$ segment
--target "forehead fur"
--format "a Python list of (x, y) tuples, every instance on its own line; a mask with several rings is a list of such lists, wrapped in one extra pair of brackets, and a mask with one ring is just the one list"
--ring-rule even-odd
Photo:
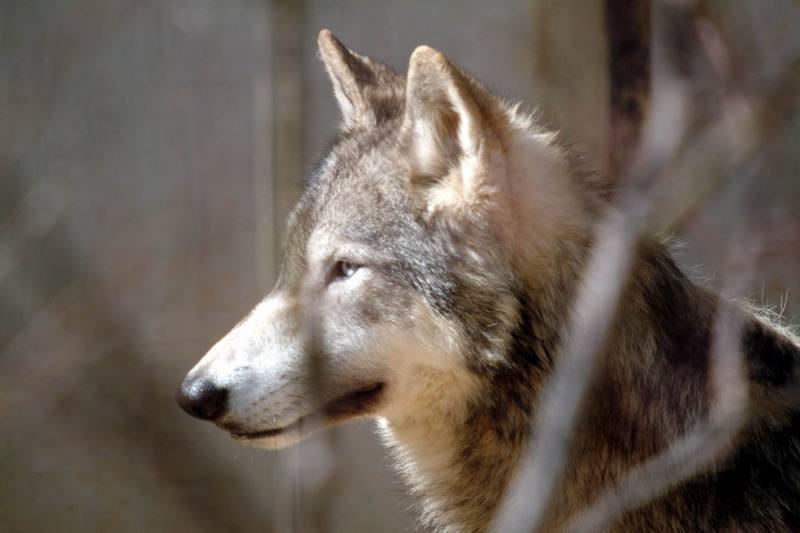
[(408, 209), (406, 188), (407, 160), (399, 133), (403, 102), (399, 102), (398, 114), (388, 118), (369, 130), (361, 129), (344, 132), (331, 147), (311, 178), (304, 194), (304, 202), (314, 204), (314, 225), (324, 225), (329, 229), (344, 223), (354, 232), (378, 224), (385, 228), (394, 214)]
[(300, 201), (289, 219), (284, 247), (284, 272), (286, 276), (299, 276), (305, 268), (308, 241), (314, 231), (324, 231), (334, 239), (377, 245), (392, 233), (410, 232), (414, 224), (405, 188), (403, 150), (400, 144), (398, 131), (402, 113), (402, 100), (396, 113), (371, 129), (355, 129), (343, 132), (332, 144), (310, 177)]

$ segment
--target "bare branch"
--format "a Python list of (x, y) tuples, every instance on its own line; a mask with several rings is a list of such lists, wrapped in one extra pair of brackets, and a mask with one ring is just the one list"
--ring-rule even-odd
[[(771, 93), (745, 99), (728, 76), (729, 59), (719, 35), (707, 19), (692, 26), (724, 85), (720, 112), (707, 124), (689, 123), (685, 116), (668, 114), (691, 109), (687, 81), (677, 78), (662, 93), (661, 107), (655, 102), (640, 148), (623, 182), (628, 185), (620, 212), (611, 214), (598, 230), (598, 236), (573, 307), (573, 314), (559, 361), (549, 386), (544, 390), (532, 428), (532, 444), (520, 464), (520, 471), (493, 525), (496, 531), (526, 531), (542, 529), (547, 521), (586, 400), (586, 394), (618, 307), (619, 298), (630, 273), (635, 245), (642, 236), (667, 231), (683, 221), (743, 162), (759, 149), (763, 131), (773, 126), (767, 106)], [(629, 506), (644, 502), (713, 461), (741, 426), (746, 403), (737, 345), (740, 324), (720, 320), (715, 335), (713, 384), (717, 399), (709, 421), (625, 478), (620, 484), (573, 524), (574, 529), (595, 529)], [(796, 72), (792, 62), (776, 85), (778, 93), (793, 85)]]
[[(714, 339), (710, 354), (710, 377), (712, 396), (708, 418), (700, 423), (685, 436), (672, 443), (666, 450), (635, 468), (611, 487), (588, 508), (575, 518), (566, 529), (575, 532), (604, 530), (611, 526), (614, 520), (626, 511), (656, 498), (681, 482), (708, 469), (729, 450), (731, 442), (745, 424), (748, 411), (748, 384), (740, 344), (744, 315), (731, 309), (721, 308), (714, 329)], [(736, 286), (752, 273), (754, 264), (751, 260), (746, 271), (735, 277), (735, 282), (729, 282), (729, 286)]]

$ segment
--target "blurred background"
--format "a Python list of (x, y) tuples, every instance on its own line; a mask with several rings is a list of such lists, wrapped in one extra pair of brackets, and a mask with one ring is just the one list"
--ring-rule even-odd
[[(599, 169), (608, 168), (609, 77), (604, 4), (601, 0), (414, 1), (122, 0), (0, 0), (0, 531), (412, 531), (415, 514), (401, 484), (392, 475), (369, 421), (350, 425), (289, 450), (264, 452), (241, 447), (213, 426), (187, 417), (175, 404), (174, 393), (185, 372), (267, 292), (275, 281), (281, 231), (310, 169), (338, 125), (338, 111), (315, 47), (316, 33), (325, 26), (349, 46), (405, 72), (409, 54), (419, 43), (434, 46), (501, 95), (529, 102)], [(800, 312), (800, 115), (795, 111), (799, 93), (790, 89), (777, 97), (766, 141), (676, 228), (680, 263), (697, 278), (718, 286), (724, 273), (746, 264), (751, 273), (733, 295), (777, 308), (789, 321)], [(720, 26), (732, 75), (746, 94), (763, 94), (800, 56), (800, 7), (790, 0), (703, 2), (703, 8)], [(657, 100), (670, 50), (685, 44), (662, 26), (663, 12), (658, 1), (653, 7), (653, 97)], [(690, 60), (686, 74), (699, 98), (715, 101), (704, 62)]]

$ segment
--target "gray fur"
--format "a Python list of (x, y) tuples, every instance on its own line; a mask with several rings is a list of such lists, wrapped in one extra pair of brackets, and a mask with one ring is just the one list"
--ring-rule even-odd
[[(326, 362), (347, 355), (328, 354), (332, 319), (364, 333), (377, 324), (412, 330), (417, 326), (407, 313), (422, 301), (432, 315), (455, 327), (462, 350), (459, 370), (440, 375), (466, 376), (474, 385), (457, 408), (425, 398), (426, 404), (400, 418), (381, 406), (363, 414), (385, 417), (386, 440), (420, 500), (424, 523), (441, 531), (483, 531), (488, 527), (530, 438), (528, 426), (540, 391), (550, 374), (564, 336), (574, 293), (593, 239), (593, 224), (612, 206), (610, 188), (599, 178), (580, 169), (574, 157), (550, 142), (545, 147), (563, 162), (577, 215), (559, 235), (530, 250), (519, 250), (521, 240), (511, 241), (489, 202), (431, 209), (431, 191), (446, 184), (469, 148), (453, 140), (464, 120), (441, 87), (451, 87), (465, 102), (466, 115), (478, 119), (481, 148), (493, 154), (509, 154), (512, 132), (507, 106), (430, 49), (419, 50), (412, 59), (413, 79), (408, 81), (381, 64), (347, 50), (327, 32), (320, 34), (320, 49), (345, 116), (341, 133), (311, 179), (289, 222), (282, 272), (276, 291), (299, 302), (292, 319), (297, 331), (311, 296), (323, 291), (325, 276), (308, 256), (313, 236), (323, 234), (339, 242), (362, 243), (376, 259), (365, 258), (373, 276), (358, 300), (334, 311), (311, 311), (321, 323), (316, 353)], [(692, 531), (705, 530), (790, 531), (800, 529), (800, 420), (796, 396), (800, 348), (790, 336), (692, 283), (683, 275), (658, 239), (646, 239), (639, 245), (635, 266), (597, 378), (551, 525), (562, 525), (632, 467), (666, 448), (709, 412), (708, 371), (712, 329), (718, 317), (744, 313), (741, 347), (745, 353), (753, 403), (749, 422), (721, 461), (666, 495), (624, 515), (615, 527), (621, 531)], [(445, 464), (435, 468), (414, 463), (425, 443), (405, 444), (393, 427), (406, 426), (413, 435), (415, 420), (427, 420), (426, 410), (452, 412), (453, 434)], [(434, 165), (422, 165), (413, 150), (416, 119), (430, 120), (441, 157)], [(428, 118), (429, 105), (441, 105), (441, 114)], [(389, 387), (387, 394), (411, 395)], [(412, 95), (405, 86), (415, 83)]]

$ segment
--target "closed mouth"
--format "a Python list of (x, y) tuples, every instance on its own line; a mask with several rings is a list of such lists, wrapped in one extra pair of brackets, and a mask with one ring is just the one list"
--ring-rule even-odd
[(285, 426), (255, 431), (243, 431), (237, 428), (226, 428), (236, 439), (250, 440), (274, 437), (297, 430), (306, 423), (313, 423), (312, 420), (322, 418), (328, 422), (340, 422), (366, 413), (378, 403), (384, 388), (384, 383), (377, 383), (369, 386), (354, 390), (326, 404), (318, 411), (301, 417), (295, 421)]

